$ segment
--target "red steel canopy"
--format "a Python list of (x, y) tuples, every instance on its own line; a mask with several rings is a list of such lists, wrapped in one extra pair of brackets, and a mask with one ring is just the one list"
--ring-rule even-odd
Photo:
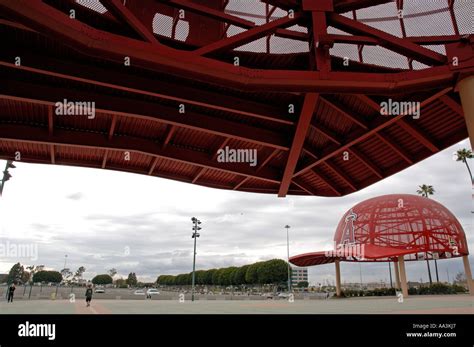
[[(167, 178), (221, 189), (288, 195), (342, 196), (357, 191), (404, 169), (467, 137), (463, 113), (455, 87), (457, 82), (474, 71), (472, 23), (470, 1), (362, 0), (126, 0), (79, 1), (65, 0), (0, 0), (0, 79), (0, 157), (28, 162), (81, 166), (125, 171)], [(225, 148), (256, 150), (258, 165), (217, 161), (217, 150)], [(95, 102), (95, 117), (55, 114), (55, 103), (64, 101)], [(404, 114), (380, 115), (381, 103), (389, 100), (404, 102), (419, 102), (422, 108), (418, 118)]]

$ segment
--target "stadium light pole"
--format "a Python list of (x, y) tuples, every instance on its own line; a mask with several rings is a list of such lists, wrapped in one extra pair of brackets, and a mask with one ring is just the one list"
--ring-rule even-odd
[(388, 262), (389, 268), (389, 272), (390, 284), (390, 288), (393, 288), (392, 275), (391, 265), (390, 258)]
[(17, 167), (14, 165), (12, 160), (7, 160), (6, 164), (5, 169), (3, 172), (3, 177), (0, 183), (0, 196), (2, 196), (3, 191), (6, 180), (7, 181), (13, 176), (7, 171), (11, 168), (13, 169)]
[(197, 232), (202, 228), (198, 226), (202, 223), (197, 218), (193, 217), (192, 216), (191, 220), (193, 224), (192, 230), (193, 230), (192, 238), (194, 239), (194, 247), (193, 262), (192, 283), (192, 301), (194, 301), (195, 289), (195, 271), (196, 251), (196, 246), (197, 238), (201, 235)]
[(285, 226), (287, 233), (287, 252), (288, 270), (288, 291), (290, 294), (291, 290), (291, 279), (290, 270), (289, 253), (289, 230), (290, 226), (288, 225)]

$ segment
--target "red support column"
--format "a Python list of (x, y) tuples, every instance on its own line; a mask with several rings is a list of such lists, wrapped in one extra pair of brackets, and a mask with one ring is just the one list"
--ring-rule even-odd
[(285, 197), (289, 189), (292, 179), (295, 170), (300, 156), (311, 120), (319, 99), (319, 94), (315, 93), (308, 93), (305, 97), (302, 109), (296, 128), (292, 144), (290, 148), (287, 161), (282, 178), (278, 195), (280, 197)]
[(316, 68), (320, 73), (320, 77), (323, 79), (327, 79), (330, 71), (331, 71), (331, 64), (329, 51), (330, 45), (321, 39), (327, 35), (327, 29), (326, 12), (333, 11), (333, 5), (332, 0), (303, 0), (303, 10), (307, 11), (311, 11), (312, 25), (312, 35), (313, 39), (311, 42), (312, 46), (310, 46), (315, 57), (316, 64)]

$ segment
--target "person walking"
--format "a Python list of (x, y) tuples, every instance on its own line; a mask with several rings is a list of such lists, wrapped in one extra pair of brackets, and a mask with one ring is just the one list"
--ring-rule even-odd
[(92, 286), (93, 285), (89, 284), (85, 294), (86, 298), (86, 306), (89, 307), (92, 299), (93, 289), (92, 291)]
[(8, 288), (8, 295), (7, 299), (8, 298), (7, 302), (13, 302), (14, 292), (16, 288), (15, 283), (11, 283), (13, 284)]

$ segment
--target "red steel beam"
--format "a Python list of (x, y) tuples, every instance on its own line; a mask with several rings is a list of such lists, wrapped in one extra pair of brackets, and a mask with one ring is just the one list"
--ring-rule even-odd
[[(112, 118), (112, 122), (111, 120), (110, 125), (108, 137), (109, 141), (114, 137), (115, 127), (117, 123), (117, 115), (113, 115)], [(105, 169), (106, 164), (107, 166), (107, 161), (109, 154), (109, 150), (105, 150), (104, 158), (102, 160), (102, 169)]]
[(338, 196), (342, 196), (342, 194), (340, 190), (338, 189), (337, 188), (334, 183), (331, 182), (329, 178), (326, 177), (323, 173), (318, 170), (314, 168), (313, 167), (312, 172), (315, 175), (323, 182)]
[(302, 17), (302, 13), (297, 13), (290, 17), (284, 17), (256, 27), (230, 37), (228, 37), (200, 48), (194, 51), (197, 55), (204, 55), (212, 53), (217, 53), (233, 49), (275, 32), (279, 28), (287, 27), (297, 23)]
[(422, 144), (426, 147), (432, 152), (435, 153), (439, 151), (439, 147), (431, 140), (419, 130), (414, 126), (410, 124), (406, 121), (404, 119), (400, 119), (397, 123), (399, 126), (416, 139)]
[(220, 145), (211, 152), (211, 156), (212, 160), (216, 160), (216, 159), (218, 155), (218, 150), (223, 148), (229, 143), (230, 139), (231, 138), (224, 138)]
[(348, 150), (358, 159), (368, 168), (378, 177), (383, 180), (384, 176), (384, 175), (382, 171), (364, 154), (358, 150), (354, 147), (352, 147)]
[[(256, 172), (259, 172), (262, 168), (266, 166), (274, 156), (280, 152), (280, 150), (276, 149), (275, 149), (268, 155), (264, 161), (260, 164), (256, 170)], [(240, 188), (244, 183), (248, 181), (250, 177), (244, 177), (242, 180), (233, 187), (233, 190), (236, 190)]]
[[(110, 126), (108, 134), (108, 139), (109, 141), (113, 138), (115, 130), (117, 119), (117, 115), (113, 115), (112, 117)], [(108, 158), (109, 152), (110, 151), (106, 150), (105, 151), (102, 163), (102, 168), (104, 169), (106, 165)]]
[[(218, 145), (215, 149), (211, 151), (211, 155), (209, 156), (213, 159), (211, 160), (216, 160), (216, 159), (218, 155), (218, 150), (221, 149), (227, 145), (230, 140), (230, 138), (224, 138), (220, 145)], [(207, 169), (205, 168), (201, 168), (195, 176), (192, 181), (192, 183), (196, 183), (197, 180), (205, 173)]]
[(439, 98), (439, 100), (442, 102), (452, 110), (464, 119), (464, 114), (462, 106), (452, 98), (448, 95), (444, 95)]
[(110, 151), (106, 149), (104, 153), (104, 154), (101, 167), (103, 169), (105, 169), (108, 157), (109, 152)]
[[(400, 120), (397, 124), (414, 137), (434, 153), (438, 151), (437, 146), (434, 145), (431, 140), (430, 140), (419, 131), (409, 124), (403, 119)], [(402, 156), (404, 160), (410, 164), (414, 161), (404, 153), (403, 149), (399, 148), (395, 143), (385, 136), (381, 136), (379, 133), (378, 137), (387, 144), (401, 156)], [(368, 96), (360, 94), (356, 96), (363, 102), (377, 112), (380, 113), (380, 105)], [(439, 99), (443, 98), (447, 95), (441, 95)]]
[(319, 195), (319, 192), (313, 187), (304, 182), (301, 178), (293, 178), (292, 181), (293, 185), (294, 184), (310, 195), (315, 196)]
[(439, 45), (449, 43), (458, 42), (462, 40), (463, 39), (463, 35), (456, 34), (454, 35), (443, 35), (421, 36), (412, 36), (405, 38), (408, 40), (415, 43), (422, 45)]
[(257, 173), (245, 163), (219, 163), (209, 158), (208, 154), (186, 149), (169, 146), (165, 149), (158, 147), (155, 142), (149, 140), (136, 138), (132, 140), (125, 137), (115, 137), (113, 141), (110, 141), (101, 134), (61, 129), (56, 129), (55, 134), (51, 137), (46, 129), (31, 126), (17, 125), (11, 125), (3, 124), (0, 128), (0, 138), (7, 140), (18, 141), (28, 143), (36, 143), (50, 145), (57, 145), (81, 148), (92, 148), (113, 151), (127, 151), (134, 152), (178, 162), (184, 163), (235, 174), (246, 176), (273, 183), (280, 183), (280, 175), (278, 171), (270, 168), (265, 168)]
[[(225, 83), (229, 86), (249, 91), (256, 90), (297, 92), (366, 93), (387, 95), (395, 93), (452, 86), (454, 82), (454, 73), (447, 65), (422, 70), (391, 74), (389, 81), (386, 74), (349, 73), (330, 72), (329, 79), (322, 80), (318, 71), (261, 70), (257, 71), (242, 67), (237, 68), (232, 64), (199, 57), (191, 52), (181, 51), (165, 46), (159, 46), (109, 33), (105, 33), (76, 21), (71, 21), (67, 15), (41, 2), (34, 2), (22, 0), (0, 2), (0, 12), (5, 12), (15, 16), (21, 23), (72, 46), (86, 54), (117, 62), (123, 63), (123, 56), (130, 56), (136, 66), (204, 81), (212, 80), (216, 83)], [(458, 70), (466, 70), (469, 63), (462, 63)]]
[(170, 143), (171, 139), (174, 134), (176, 130), (176, 126), (174, 125), (168, 125), (168, 127), (165, 134), (162, 146), (164, 148)]
[(49, 134), (52, 135), (53, 135), (54, 130), (53, 113), (53, 108), (50, 104), (50, 106), (48, 106), (48, 124)]
[(305, 96), (300, 116), (297, 124), (292, 144), (289, 151), (287, 161), (282, 178), (278, 195), (280, 197), (285, 197), (289, 189), (294, 172), (300, 156), (311, 120), (319, 99), (319, 94), (313, 93), (307, 93)]
[(25, 31), (33, 32), (37, 33), (38, 32), (24, 25), (10, 20), (4, 19), (0, 19), (0, 25), (3, 25), (19, 29)]
[[(397, 122), (405, 116), (404, 114), (401, 114), (377, 123), (364, 133), (354, 132), (351, 136), (347, 137), (350, 139), (346, 143), (341, 146), (337, 148), (333, 148), (329, 149), (322, 154), (317, 160), (296, 172), (292, 177), (296, 177), (304, 173), (323, 162), (359, 143), (374, 135), (384, 129)], [(428, 105), (441, 96), (447, 93), (453, 89), (451, 88), (445, 88), (422, 101), (420, 105), (420, 109)]]
[[(360, 44), (373, 46), (376, 45), (381, 45), (381, 41), (374, 37), (359, 35), (325, 34), (327, 35), (321, 35), (321, 39), (323, 42), (334, 43), (340, 43), (360, 45)], [(416, 36), (406, 37), (405, 39), (413, 43), (421, 45), (438, 45), (447, 43), (458, 42), (462, 40), (462, 35), (441, 35), (439, 36)]]
[(242, 180), (233, 187), (233, 190), (238, 190), (242, 185), (248, 181), (250, 177), (244, 177)]
[(356, 183), (339, 168), (328, 160), (329, 161), (324, 162), (324, 164), (328, 167), (339, 177), (354, 191), (357, 191), (358, 189)]
[(365, 104), (371, 108), (379, 114), (380, 114), (381, 110), (381, 106), (371, 98), (369, 96), (362, 94), (356, 94), (355, 96), (361, 101)]
[[(400, 156), (409, 164), (413, 164), (413, 159), (409, 157), (406, 153), (406, 151), (402, 148), (386, 134), (385, 135), (381, 133), (377, 133), (376, 136), (393, 150)], [(381, 109), (380, 105), (368, 96), (360, 94), (359, 93), (356, 97), (379, 114)], [(440, 98), (444, 97), (442, 95)]]
[(112, 14), (128, 24), (142, 39), (153, 44), (159, 44), (155, 37), (150, 29), (145, 27), (143, 23), (137, 18), (135, 16), (123, 3), (118, 0), (100, 0)]
[(183, 9), (201, 15), (218, 20), (237, 26), (246, 28), (250, 28), (254, 26), (254, 22), (249, 21), (236, 16), (230, 15), (222, 11), (218, 10), (186, 0), (158, 0), (161, 2), (179, 9)]
[(314, 55), (316, 62), (316, 66), (317, 70), (321, 73), (322, 78), (327, 78), (328, 74), (331, 69), (331, 63), (329, 51), (329, 47), (323, 44), (321, 40), (320, 35), (325, 35), (327, 32), (327, 28), (326, 13), (321, 11), (311, 11), (312, 25), (312, 37), (313, 41), (311, 43), (312, 51)]
[(334, 43), (354, 44), (357, 45), (371, 45), (371, 46), (380, 44), (379, 40), (373, 37), (358, 35), (353, 35), (331, 34), (326, 34), (320, 36), (323, 42)]
[[(183, 9), (190, 11), (194, 13), (218, 20), (243, 28), (247, 29), (251, 29), (255, 27), (255, 23), (230, 14), (188, 1), (189, 0), (160, 0), (168, 5), (176, 8)], [(307, 34), (300, 32), (284, 29), (276, 29), (276, 36), (286, 38), (303, 41), (306, 41), (308, 37)]]
[(266, 158), (258, 167), (256, 170), (256, 172), (258, 172), (270, 162), (280, 151), (281, 150), (275, 149), (266, 157)]
[(376, 135), (378, 139), (385, 143), (388, 146), (407, 162), (410, 165), (414, 163), (413, 159), (412, 159), (407, 155), (405, 150), (400, 147), (397, 143), (390, 139), (388, 135), (380, 133), (377, 133)]
[(316, 159), (320, 158), (315, 154), (316, 150), (312, 148), (311, 148), (307, 145), (306, 144), (303, 148), (303, 152), (310, 156), (311, 157), (316, 160)]
[[(92, 66), (79, 65), (69, 62), (65, 62), (52, 59), (47, 62), (37, 55), (33, 56), (28, 56), (27, 61), (31, 63), (35, 63), (42, 62), (43, 65), (48, 65), (56, 71), (53, 71), (27, 66), (17, 66), (9, 62), (0, 61), (0, 65), (7, 67), (41, 75), (110, 88), (127, 92), (156, 97), (163, 99), (207, 108), (219, 111), (229, 112), (249, 117), (267, 120), (278, 123), (290, 125), (295, 123), (286, 117), (280, 115), (281, 110), (275, 107), (265, 104), (227, 95), (217, 94), (201, 89), (194, 89), (181, 84), (178, 89), (174, 84), (161, 80), (160, 85), (161, 92), (150, 91), (150, 87), (155, 88), (155, 82), (141, 77), (130, 75), (126, 75), (118, 71), (110, 71)], [(178, 96), (187, 95), (187, 98)], [(22, 54), (23, 57), (27, 56)]]
[[(399, 22), (402, 34), (402, 38), (405, 39), (407, 37), (405, 25), (404, 16), (402, 15), (403, 16), (398, 16), (399, 18)], [(397, 0), (396, 4), (398, 12), (399, 11), (403, 11), (404, 10), (403, 6), (404, 8), (403, 0)], [(410, 70), (413, 70), (413, 59), (411, 58), (407, 58), (407, 63), (409, 67)]]
[(50, 147), (50, 151), (51, 163), (54, 164), (56, 163), (55, 156), (55, 148), (53, 144), (51, 144)]
[(349, 119), (353, 122), (358, 125), (362, 128), (366, 130), (370, 127), (369, 126), (367, 122), (359, 116), (354, 114), (352, 110), (350, 110), (346, 107), (343, 105), (339, 103), (337, 104), (326, 97), (322, 97), (321, 100), (332, 108), (339, 112), (340, 113), (345, 117)]
[[(339, 13), (343, 13), (354, 10), (365, 8), (382, 4), (394, 1), (392, 0), (333, 0), (334, 11)], [(286, 10), (293, 9), (297, 8), (300, 5), (301, 1), (297, 0), (262, 0), (262, 2), (271, 4)]]
[(344, 13), (346, 12), (379, 5), (391, 2), (393, 2), (393, 0), (334, 0), (334, 8), (336, 12), (340, 13)]
[(108, 139), (111, 140), (113, 138), (115, 130), (117, 119), (117, 115), (113, 115), (112, 117), (110, 126), (108, 134)]
[[(407, 164), (404, 162), (399, 162), (395, 164), (384, 170), (385, 177), (388, 177), (398, 172), (407, 168)], [(454, 134), (452, 138), (447, 138), (445, 142), (449, 145), (453, 145), (458, 142), (466, 138), (468, 133), (465, 131), (457, 134)], [(360, 188), (369, 186), (380, 181), (376, 175), (373, 175), (361, 181), (358, 181)], [(420, 161), (429, 157), (431, 155), (425, 151), (418, 151), (414, 156), (414, 161), (416, 162)]]
[(148, 175), (152, 175), (154, 171), (156, 166), (159, 159), (159, 157), (155, 157), (157, 158), (154, 158), (150, 167), (148, 171)]
[(313, 119), (311, 123), (312, 128), (319, 133), (330, 140), (338, 145), (342, 144), (343, 140), (340, 136), (333, 131), (329, 129), (322, 124)]
[(337, 28), (355, 35), (366, 35), (377, 38), (382, 46), (388, 49), (409, 57), (413, 58), (427, 65), (436, 65), (445, 64), (447, 59), (444, 55), (440, 54), (409, 41), (395, 36), (362, 23), (335, 13), (328, 13), (328, 18), (330, 23)]
[(118, 115), (151, 120), (212, 134), (224, 136), (279, 149), (285, 150), (289, 149), (287, 140), (283, 134), (263, 129), (258, 129), (248, 125), (201, 114), (189, 110), (184, 114), (180, 114), (178, 108), (161, 105), (156, 103), (100, 94), (93, 92), (66, 89), (42, 85), (40, 86), (18, 81), (11, 81), (0, 86), (0, 94), (7, 98), (13, 96), (31, 102), (39, 102), (45, 104), (53, 104), (64, 98), (71, 100), (85, 100), (96, 101), (96, 112), (103, 112)]
[(200, 168), (198, 171), (198, 172), (194, 177), (191, 183), (195, 184), (197, 180), (206, 172), (207, 168)]

